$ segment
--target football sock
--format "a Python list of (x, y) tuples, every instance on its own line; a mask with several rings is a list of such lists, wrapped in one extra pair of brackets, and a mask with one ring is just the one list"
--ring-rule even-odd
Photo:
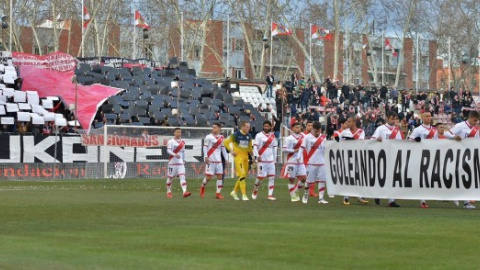
[(274, 186), (274, 181), (275, 181), (274, 177), (269, 177), (268, 188), (269, 188), (268, 191), (268, 196), (273, 196)]

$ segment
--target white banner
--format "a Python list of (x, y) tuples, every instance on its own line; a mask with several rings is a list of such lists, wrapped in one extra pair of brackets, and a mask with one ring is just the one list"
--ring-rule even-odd
[(327, 187), (328, 194), (372, 198), (418, 199), (435, 200), (480, 200), (480, 139), (465, 139), (460, 142), (449, 140), (431, 140), (419, 142), (388, 140), (382, 142), (374, 141), (347, 141), (339, 143), (332, 141), (327, 143), (327, 149), (325, 155), (327, 171)]

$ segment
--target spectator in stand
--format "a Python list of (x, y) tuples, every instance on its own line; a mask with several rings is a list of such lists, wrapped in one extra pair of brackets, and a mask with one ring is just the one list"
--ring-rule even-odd
[(280, 138), (280, 132), (282, 121), (282, 119), (280, 115), (278, 118), (273, 114), (272, 113), (273, 123), (273, 131), (275, 135), (276, 138)]
[(463, 122), (463, 119), (460, 117), (461, 116), (455, 113), (452, 113), (451, 121), (455, 124), (457, 124)]
[(398, 103), (399, 92), (398, 92), (397, 88), (393, 88), (391, 92), (391, 96), (393, 103)]
[(382, 101), (386, 101), (387, 99), (388, 89), (386, 85), (383, 85), (380, 90), (380, 98)]
[(52, 128), (51, 123), (45, 122), (42, 128), (42, 134), (44, 135), (48, 135), (52, 134)]
[(308, 110), (310, 98), (310, 90), (309, 92), (308, 88), (304, 88), (300, 97), (301, 101), (301, 108), (302, 112), (306, 112)]
[(296, 72), (292, 74), (291, 79), (293, 86), (294, 87), (298, 86), (299, 82), (299, 77), (297, 73)]
[(273, 97), (273, 87), (275, 80), (273, 75), (271, 74), (269, 74), (266, 78), (267, 86), (266, 97)]
[(30, 131), (29, 130), (30, 123), (28, 122), (19, 121), (18, 123), (17, 121), (17, 132), (20, 134), (24, 134)]
[(350, 93), (350, 87), (348, 85), (344, 84), (341, 89), (341, 91), (345, 99), (349, 99)]
[(330, 114), (327, 118), (327, 138), (330, 139), (331, 139), (334, 133), (334, 131), (338, 129), (338, 115), (334, 114)]
[(459, 99), (459, 96), (457, 95), (455, 95), (453, 99), (452, 106), (453, 110), (457, 115), (461, 113), (462, 104), (461, 103)]

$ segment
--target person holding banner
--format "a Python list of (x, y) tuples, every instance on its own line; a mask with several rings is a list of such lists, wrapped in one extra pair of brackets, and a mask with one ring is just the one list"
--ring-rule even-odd
[(445, 129), (446, 129), (444, 124), (439, 122), (435, 124), (435, 128), (437, 129), (438, 137), (438, 139), (447, 139), (447, 137), (445, 135)]
[[(398, 114), (393, 111), (388, 111), (386, 115), (387, 123), (378, 127), (375, 131), (371, 138), (373, 140), (381, 141), (386, 140), (405, 140), (404, 136), (397, 124), (398, 120)], [(396, 203), (395, 199), (390, 198), (388, 204), (389, 207), (400, 207), (400, 205)], [(380, 205), (380, 199), (375, 199), (375, 204)]]
[(187, 185), (185, 177), (185, 141), (181, 139), (182, 132), (180, 128), (174, 128), (174, 138), (170, 139), (167, 144), (167, 152), (169, 155), (167, 178), (166, 184), (167, 188), (167, 197), (172, 198), (171, 186), (173, 178), (178, 176), (180, 180), (181, 187), (183, 191), (183, 197), (188, 197), (192, 194), (187, 191)]
[(239, 200), (237, 192), (240, 188), (242, 195), (242, 201), (248, 201), (249, 199), (246, 193), (246, 181), (249, 169), (249, 156), (251, 156), (253, 161), (252, 140), (250, 133), (250, 123), (246, 121), (241, 121), (238, 130), (224, 140), (224, 145), (227, 150), (231, 153), (234, 158), (235, 168), (236, 173), (238, 178), (233, 190), (230, 194), (235, 200)]
[[(292, 127), (293, 133), (289, 136), (285, 138), (283, 150), (284, 153), (287, 153), (287, 160), (282, 172), (282, 177), (289, 179), (288, 187), (290, 194), (292, 202), (296, 202), (300, 200), (297, 191), (298, 189), (302, 188), (306, 180), (306, 168), (303, 162), (303, 156), (300, 151), (302, 143), (303, 143), (304, 137), (301, 133), (301, 123), (295, 123)], [(295, 179), (299, 180), (295, 186)]]
[(202, 185), (200, 189), (200, 196), (203, 198), (205, 195), (205, 188), (208, 183), (211, 179), (213, 175), (217, 175), (216, 199), (221, 199), (225, 198), (221, 195), (221, 191), (223, 187), (223, 183), (222, 178), (224, 172), (224, 168), (222, 162), (222, 155), (225, 160), (228, 160), (228, 155), (223, 144), (224, 139), (223, 135), (220, 134), (221, 130), (221, 124), (215, 123), (212, 127), (212, 133), (206, 136), (204, 140), (203, 152), (204, 156), (205, 164), (205, 177), (203, 180)]
[(256, 200), (258, 194), (258, 190), (260, 185), (265, 178), (268, 178), (268, 200), (275, 201), (276, 199), (273, 195), (274, 188), (275, 174), (276, 174), (275, 167), (275, 162), (277, 154), (277, 141), (275, 135), (272, 131), (272, 123), (268, 120), (263, 123), (263, 131), (256, 135), (253, 147), (253, 151), (255, 159), (257, 163), (257, 178), (255, 183), (253, 192), (252, 197), (253, 200)]
[(302, 203), (307, 203), (310, 195), (308, 191), (310, 186), (314, 186), (316, 182), (318, 185), (319, 198), (318, 203), (321, 204), (328, 204), (328, 202), (324, 199), (324, 195), (326, 183), (326, 177), (327, 177), (324, 158), (325, 154), (325, 148), (326, 136), (321, 133), (321, 126), (320, 122), (314, 122), (312, 126), (312, 130), (310, 134), (305, 135), (303, 142), (301, 147), (304, 154), (304, 163), (306, 164), (307, 174), (307, 178), (305, 188), (305, 193), (302, 199)]
[[(359, 120), (357, 120), (355, 115), (351, 115), (347, 118), (346, 123), (346, 129), (342, 131), (342, 132), (339, 137), (339, 141), (352, 140), (364, 140), (365, 138), (365, 133), (362, 129), (358, 128), (361, 124)], [(362, 204), (367, 204), (370, 202), (359, 196), (358, 201), (358, 202)], [(343, 204), (346, 205), (350, 205), (349, 198), (350, 197), (346, 196), (344, 198)]]
[(340, 125), (340, 129), (335, 131), (334, 130), (334, 135), (333, 135), (335, 140), (339, 141), (340, 135), (343, 131), (343, 130), (347, 129), (346, 123), (346, 119), (341, 119), (338, 121)]
[[(438, 139), (438, 133), (437, 128), (436, 128), (431, 125), (432, 123), (432, 116), (430, 112), (425, 112), (421, 114), (421, 117), (423, 124), (415, 128), (410, 135), (409, 140), (414, 141), (420, 142), (422, 140), (427, 139)], [(425, 200), (421, 200), (421, 208), (429, 208), (429, 207)]]
[[(480, 113), (477, 111), (470, 111), (467, 121), (462, 122), (455, 125), (450, 131), (445, 133), (445, 136), (450, 139), (460, 140), (463, 138), (479, 138), (480, 134), (478, 124), (480, 117)], [(464, 209), (474, 209), (477, 208), (468, 201), (464, 201)], [(455, 204), (458, 205), (458, 203), (456, 200)]]

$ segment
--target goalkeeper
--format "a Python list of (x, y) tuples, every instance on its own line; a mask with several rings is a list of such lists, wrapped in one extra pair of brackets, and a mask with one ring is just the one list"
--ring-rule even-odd
[(246, 179), (248, 174), (249, 168), (249, 155), (251, 156), (253, 161), (252, 139), (250, 133), (250, 123), (243, 120), (240, 124), (240, 129), (235, 132), (226, 139), (224, 141), (225, 148), (231, 153), (234, 158), (234, 163), (235, 169), (238, 179), (235, 185), (234, 189), (231, 193), (231, 195), (235, 200), (239, 200), (237, 193), (238, 189), (240, 189), (242, 194), (242, 201), (248, 201), (249, 199), (246, 194)]

